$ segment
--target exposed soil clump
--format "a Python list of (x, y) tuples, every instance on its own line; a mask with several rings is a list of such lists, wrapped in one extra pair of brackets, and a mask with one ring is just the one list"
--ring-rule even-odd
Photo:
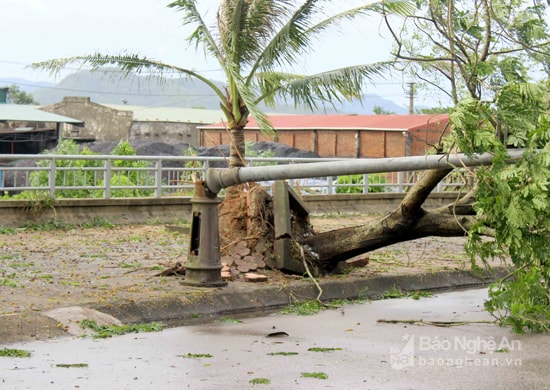
[(274, 244), (277, 239), (290, 238), (297, 240), (306, 235), (314, 234), (313, 228), (308, 219), (291, 214), (291, 220), (293, 237), (276, 237), (274, 222), (274, 205), (272, 197), (260, 186), (254, 183), (246, 183), (236, 187), (232, 188), (226, 199), (219, 207), (219, 220), (221, 245), (222, 263), (227, 272), (225, 276), (227, 279), (234, 280), (243, 274), (265, 268), (274, 270), (278, 268)]

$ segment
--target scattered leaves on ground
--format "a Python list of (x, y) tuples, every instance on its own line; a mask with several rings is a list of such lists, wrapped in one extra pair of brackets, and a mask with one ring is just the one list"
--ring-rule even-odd
[(0, 350), (0, 357), (30, 357), (31, 353), (30, 352), (25, 350), (5, 348)]

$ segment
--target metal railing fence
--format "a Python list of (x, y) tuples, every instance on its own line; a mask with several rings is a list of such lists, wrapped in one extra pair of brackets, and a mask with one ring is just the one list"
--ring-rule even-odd
[[(211, 167), (218, 167), (226, 165), (227, 159), (222, 157), (172, 156), (124, 156), (102, 155), (0, 155), (0, 195), (5, 194), (4, 199), (23, 193), (45, 192), (54, 198), (94, 198), (143, 197), (192, 196), (195, 180), (204, 179), (207, 170)], [(328, 194), (386, 192), (398, 193), (407, 191), (417, 180), (421, 172), (391, 172), (389, 173), (349, 175), (345, 176), (290, 180), (289, 184), (302, 194)], [(266, 158), (253, 157), (245, 159), (250, 166), (282, 164), (299, 164), (317, 162), (341, 161), (343, 159), (289, 158)], [(467, 171), (455, 170), (438, 185), (434, 192), (458, 191), (464, 186), (472, 183)], [(262, 182), (261, 184), (270, 189), (272, 183)]]

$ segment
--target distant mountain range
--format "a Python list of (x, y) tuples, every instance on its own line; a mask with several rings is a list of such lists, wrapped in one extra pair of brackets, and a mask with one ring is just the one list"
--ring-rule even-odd
[[(214, 109), (219, 109), (219, 101), (216, 95), (203, 83), (189, 79), (167, 79), (154, 76), (138, 76), (131, 74), (124, 78), (120, 78), (120, 72), (107, 70), (94, 72), (82, 71), (70, 75), (56, 84), (44, 82), (34, 82), (19, 78), (0, 78), (0, 86), (18, 85), (20, 89), (33, 95), (34, 99), (42, 105), (49, 105), (62, 101), (64, 96), (89, 96), (93, 102), (108, 104), (124, 104), (154, 107), (180, 107)], [(361, 101), (347, 102), (340, 107), (333, 107), (328, 105), (321, 111), (328, 113), (357, 114), (373, 114), (375, 107), (381, 107), (384, 111), (399, 114), (404, 114), (408, 113), (408, 108), (398, 105), (392, 101), (373, 94), (365, 94)], [(304, 109), (296, 109), (292, 104), (277, 104), (276, 109), (263, 107), (267, 112), (286, 113), (309, 113)], [(222, 82), (214, 82), (222, 86)]]

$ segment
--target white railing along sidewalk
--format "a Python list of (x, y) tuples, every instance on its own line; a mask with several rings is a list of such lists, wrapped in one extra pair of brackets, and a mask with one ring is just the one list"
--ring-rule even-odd
[[(146, 197), (185, 196), (192, 195), (195, 180), (204, 179), (207, 170), (211, 167), (223, 166), (228, 160), (222, 157), (172, 156), (137, 156), (40, 154), (42, 155), (0, 155), (0, 196), (3, 192), (11, 195), (25, 191), (38, 192), (47, 192), (51, 197), (58, 198), (76, 197), (81, 198)], [(390, 173), (367, 174), (290, 180), (289, 184), (303, 194), (327, 194), (381, 192), (404, 192), (419, 178), (420, 172), (394, 172)], [(253, 157), (245, 159), (250, 166), (339, 161), (344, 159), (302, 158), (278, 158)], [(463, 171), (455, 171), (439, 184), (435, 192), (456, 191), (468, 183)], [(265, 182), (261, 184), (270, 189), (271, 183)]]

